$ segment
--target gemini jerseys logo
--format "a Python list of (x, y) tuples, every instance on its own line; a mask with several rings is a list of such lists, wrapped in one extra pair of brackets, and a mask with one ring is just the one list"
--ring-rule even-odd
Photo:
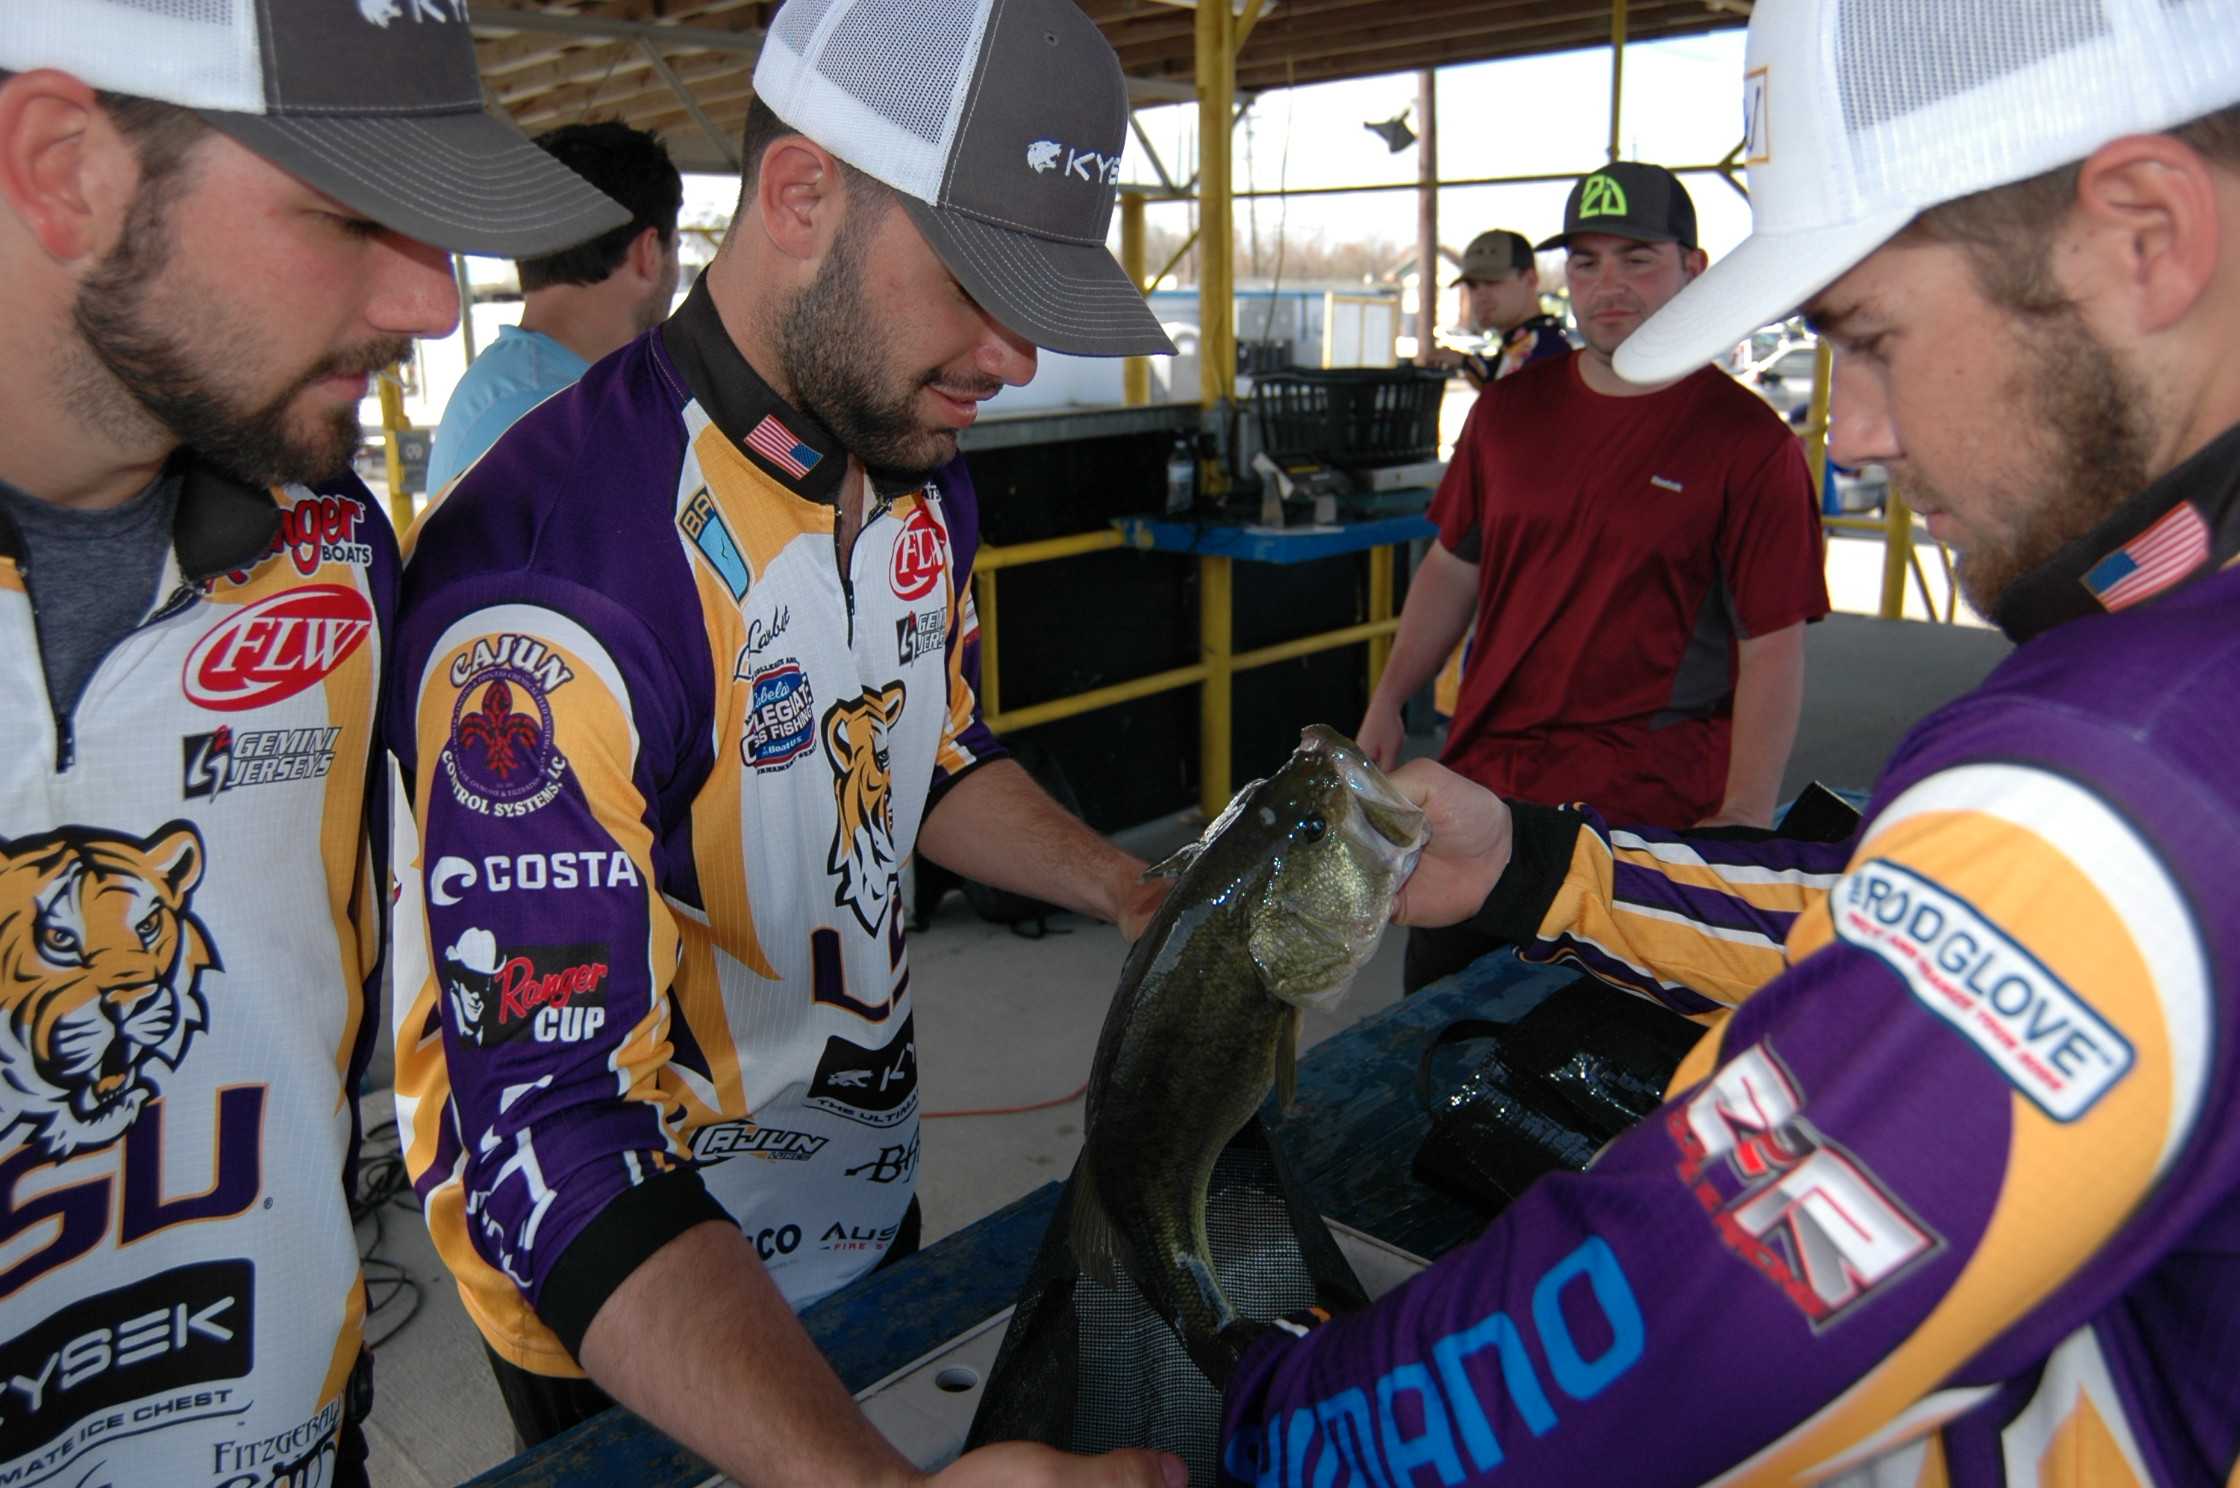
[(1628, 200), (1625, 192), (1616, 178), (1598, 172), (1586, 178), (1582, 185), (1578, 215), (1581, 220), (1607, 216), (1625, 217), (1629, 210)]
[(233, 731), (230, 727), (183, 737), (182, 792), (184, 799), (211, 799), (239, 789), (273, 783), (324, 778), (330, 772), (342, 731), (338, 728)]
[(559, 795), (567, 763), (556, 744), (548, 695), (573, 679), (573, 669), (539, 640), (526, 636), (509, 634), (479, 639), (452, 660), (448, 676), (457, 689), (448, 741), (438, 761), (454, 799), (469, 811), (496, 818), (517, 818), (539, 811)]
[(1839, 1322), (1918, 1262), (1940, 1250), (1943, 1242), (1905, 1208), (1861, 1161), (1820, 1133), (1800, 1114), (1803, 1101), (1796, 1083), (1769, 1045), (1761, 1041), (1722, 1066), (1681, 1109), (1666, 1117), (1668, 1132), (1682, 1155), (1677, 1172), (1702, 1204), (1726, 1247), (1777, 1286), (1817, 1329)]
[(897, 853), (894, 839), (889, 733), (902, 717), (907, 689), (899, 679), (882, 688), (834, 704), (824, 715), (820, 732), (835, 779), (836, 825), (827, 868), (837, 878), (834, 905), (850, 907), (867, 934), (876, 934), (882, 924), (893, 889)]

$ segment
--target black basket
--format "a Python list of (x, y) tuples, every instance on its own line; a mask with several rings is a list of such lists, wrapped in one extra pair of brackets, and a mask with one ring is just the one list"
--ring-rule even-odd
[(1253, 405), (1264, 448), (1271, 458), (1307, 457), (1338, 466), (1393, 464), (1430, 458), (1436, 455), (1440, 409), (1448, 378), (1443, 371), (1400, 366), (1388, 369), (1323, 369), (1264, 374), (1253, 381)]

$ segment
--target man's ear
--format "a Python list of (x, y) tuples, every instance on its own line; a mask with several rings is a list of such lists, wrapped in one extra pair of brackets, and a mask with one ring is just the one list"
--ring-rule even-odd
[(1688, 278), (1692, 279), (1701, 275), (1708, 267), (1708, 254), (1700, 248), (1683, 249), (1681, 256), (1681, 264)]
[(658, 227), (648, 226), (633, 238), (626, 252), (624, 263), (634, 277), (648, 285), (658, 282), (662, 273), (667, 250)]
[(2096, 288), (2112, 290), (2118, 302), (2109, 308), (2127, 317), (2136, 332), (2156, 333), (2182, 322), (2216, 278), (2223, 236), (2214, 168), (2185, 143), (2165, 133), (2124, 137), (2101, 146), (2079, 168), (2076, 201), (2064, 234), (2076, 259), (2071, 272), (2082, 281), (2074, 286), (2088, 295)]
[(0, 85), (0, 199), (51, 258), (67, 264), (105, 250), (130, 203), (138, 180), (138, 158), (98, 105), (91, 86), (71, 75), (50, 68), (19, 74)]
[(757, 214), (766, 235), (783, 255), (807, 261), (821, 258), (845, 211), (846, 186), (839, 160), (804, 136), (788, 135), (770, 144), (763, 157), (755, 186)]

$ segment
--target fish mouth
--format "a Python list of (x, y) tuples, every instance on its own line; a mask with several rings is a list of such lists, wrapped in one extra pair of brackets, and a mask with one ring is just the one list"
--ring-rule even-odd
[(1375, 834), (1389, 850), (1379, 855), (1406, 861), (1410, 866), (1428, 840), (1424, 815), (1357, 746), (1330, 726), (1317, 724), (1302, 731), (1300, 749), (1328, 757), (1346, 790)]

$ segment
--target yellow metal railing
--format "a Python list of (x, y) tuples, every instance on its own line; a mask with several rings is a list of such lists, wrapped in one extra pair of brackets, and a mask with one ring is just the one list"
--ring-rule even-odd
[(985, 723), (999, 733), (1038, 726), (1148, 696), (1193, 686), (1201, 688), (1200, 726), (1201, 808), (1210, 817), (1219, 813), (1231, 791), (1234, 718), (1232, 684), (1237, 673), (1351, 645), (1368, 643), (1367, 682), (1373, 693), (1400, 622), (1393, 614), (1394, 544), (1369, 549), (1369, 618), (1363, 622), (1238, 653), (1234, 649), (1234, 559), (1200, 553), (1200, 659), (1195, 665), (1173, 668), (1012, 710), (1002, 706), (998, 572), (1123, 547), (1126, 541), (1118, 531), (1100, 531), (1014, 545), (981, 547), (975, 561), (974, 592), (980, 635), (980, 697)]

